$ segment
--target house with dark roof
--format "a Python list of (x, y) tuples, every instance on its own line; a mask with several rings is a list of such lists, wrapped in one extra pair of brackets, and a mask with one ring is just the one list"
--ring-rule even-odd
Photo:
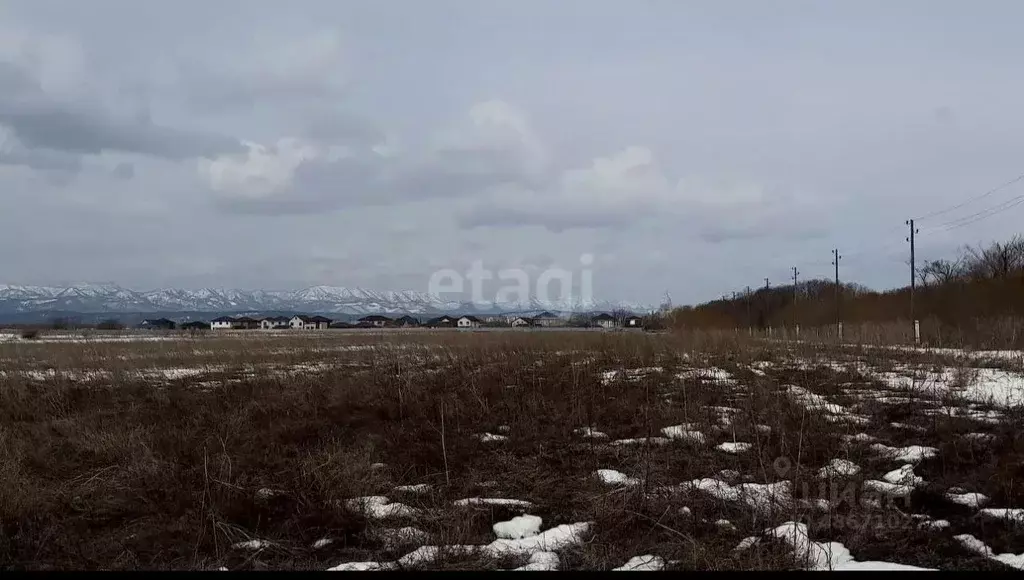
[(139, 326), (139, 328), (153, 330), (172, 330), (176, 327), (175, 322), (165, 318), (161, 318), (157, 319), (149, 319), (143, 320)]
[(230, 329), (239, 328), (236, 324), (236, 320), (234, 317), (226, 316), (223, 316), (216, 318), (211, 321), (211, 329), (217, 330), (220, 329)]
[(288, 329), (290, 320), (288, 317), (280, 316), (275, 316), (271, 317), (266, 317), (259, 320), (259, 328), (264, 330), (279, 329)]
[(183, 330), (188, 330), (192, 331), (199, 330), (208, 330), (212, 327), (210, 324), (202, 321), (192, 321), (181, 324), (180, 327)]
[(375, 327), (382, 327), (390, 325), (392, 323), (392, 319), (388, 317), (380, 315), (369, 315), (359, 319), (357, 322), (362, 323), (367, 323)]
[(459, 328), (476, 328), (481, 325), (481, 321), (477, 317), (469, 315), (465, 315), (458, 318), (455, 325)]
[(643, 317), (632, 315), (625, 318), (623, 322), (623, 326), (627, 328), (643, 328)]
[(591, 318), (591, 322), (595, 325), (604, 328), (613, 328), (617, 326), (615, 317), (607, 313), (601, 313)]
[(393, 325), (397, 327), (418, 327), (422, 324), (418, 319), (413, 317), (409, 315), (405, 315), (394, 320)]
[(259, 328), (260, 322), (259, 320), (249, 317), (243, 316), (241, 317), (236, 317), (234, 320), (235, 326), (232, 328), (245, 329), (255, 329)]
[(426, 326), (432, 328), (440, 328), (453, 327), (456, 325), (457, 319), (450, 316), (445, 315), (431, 319), (426, 322)]
[(511, 327), (530, 327), (535, 326), (533, 318), (523, 317), (516, 317), (510, 323)]

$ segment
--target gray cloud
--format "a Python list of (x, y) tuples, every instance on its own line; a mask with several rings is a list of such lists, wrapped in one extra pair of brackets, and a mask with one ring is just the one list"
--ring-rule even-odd
[[(318, 283), (423, 290), (432, 270), (479, 259), (496, 264), (573, 263), (582, 252), (599, 255), (594, 281), (602, 297), (657, 301), (668, 288), (678, 304), (719, 295), (799, 267), (806, 276), (829, 275), (828, 248), (837, 247), (851, 256), (848, 275), (877, 288), (904, 282), (907, 268), (889, 254), (905, 251), (903, 220), (961, 201), (1019, 174), (1022, 82), (1016, 72), (1024, 42), (1015, 29), (1024, 6), (1004, 0), (969, 7), (949, 0), (835, 3), (814, 12), (745, 2), (740, 19), (735, 5), (714, 2), (625, 4), (606, 0), (579, 3), (435, 1), (403, 4), (399, 23), (395, 5), (304, 0), (298, 9), (268, 0), (183, 1), (166, 6), (120, 0), (71, 3), (54, 0), (8, 0), (0, 40), (0, 164), (0, 246), (7, 283), (90, 278), (143, 287), (158, 285), (292, 287)], [(1020, 213), (1009, 211), (966, 228), (944, 232), (936, 220), (922, 220), (918, 253), (932, 258), (961, 243), (1007, 236), (1019, 230)], [(1021, 192), (1012, 188), (942, 217), (952, 219), (995, 205)], [(47, 234), (38, 244), (21, 243), (38, 236), (38, 216), (47, 216)]]

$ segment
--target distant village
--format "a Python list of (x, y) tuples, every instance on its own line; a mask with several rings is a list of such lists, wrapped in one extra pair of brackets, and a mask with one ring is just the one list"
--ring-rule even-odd
[(267, 317), (223, 316), (207, 321), (189, 321), (180, 323), (164, 318), (143, 320), (138, 328), (156, 330), (280, 330), (315, 330), (361, 328), (371, 329), (392, 328), (452, 328), (467, 329), (485, 327), (507, 327), (518, 328), (549, 327), (593, 327), (609, 329), (620, 328), (634, 328), (641, 329), (646, 326), (644, 317), (623, 313), (612, 314), (604, 313), (582, 316), (562, 317), (550, 312), (544, 312), (532, 317), (501, 315), (482, 316), (464, 315), (445, 315), (424, 320), (408, 315), (393, 318), (382, 315), (367, 315), (354, 322), (335, 321), (327, 317), (316, 315), (271, 316)]

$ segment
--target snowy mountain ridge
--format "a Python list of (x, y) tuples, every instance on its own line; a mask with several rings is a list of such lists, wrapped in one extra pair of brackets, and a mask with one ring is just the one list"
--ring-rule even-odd
[(349, 314), (398, 313), (420, 314), (463, 311), (470, 312), (495, 312), (548, 310), (561, 312), (627, 309), (633, 311), (647, 311), (650, 307), (634, 304), (589, 301), (551, 302), (532, 299), (527, 303), (491, 304), (472, 304), (415, 291), (382, 291), (322, 285), (291, 291), (274, 291), (206, 288), (200, 289), (158, 289), (147, 291), (136, 291), (113, 284), (78, 284), (70, 286), (0, 285), (0, 314), (63, 311), (87, 313), (170, 312), (292, 311)]

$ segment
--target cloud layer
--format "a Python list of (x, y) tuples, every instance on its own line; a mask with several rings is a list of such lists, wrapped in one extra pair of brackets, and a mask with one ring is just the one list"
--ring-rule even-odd
[[(630, 5), (596, 0), (584, 10), (538, 2), (474, 5), (447, 0), (420, 6), (350, 5), (307, 0), (297, 12), (266, 0), (201, 4), (192, 0), (159, 10), (122, 0), (98, 0), (87, 7), (15, 0), (6, 4), (0, 39), (0, 252), (8, 283), (116, 282), (130, 286), (236, 286), (281, 289), (330, 284), (424, 291), (433, 271), (481, 262), (496, 271), (509, 265), (537, 271), (593, 253), (597, 298), (658, 302), (667, 289), (677, 302), (709, 299), (771, 278), (782, 282), (794, 264), (807, 276), (828, 275), (829, 250), (837, 246), (852, 256), (843, 273), (875, 287), (903, 283), (903, 220), (952, 204), (1018, 174), (1021, 84), (1015, 73), (1021, 41), (1010, 26), (1024, 9), (1006, 1), (972, 9), (946, 2), (866, 3), (807, 11), (748, 6), (741, 15), (716, 3)], [(932, 259), (956, 244), (1009, 235), (1020, 216), (999, 215), (969, 231), (934, 228), (920, 238), (919, 255)]]

